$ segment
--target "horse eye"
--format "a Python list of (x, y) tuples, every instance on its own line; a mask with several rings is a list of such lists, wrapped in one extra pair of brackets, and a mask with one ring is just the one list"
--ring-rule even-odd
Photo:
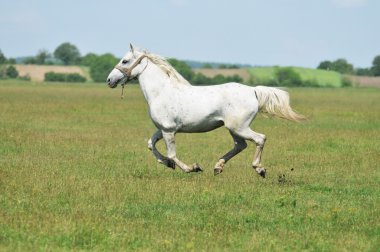
[(124, 60), (123, 59), (122, 64), (126, 64), (130, 61), (127, 60)]

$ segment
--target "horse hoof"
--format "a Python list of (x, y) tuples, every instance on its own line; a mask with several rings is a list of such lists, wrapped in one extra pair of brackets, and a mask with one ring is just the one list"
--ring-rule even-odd
[(222, 173), (223, 169), (219, 168), (214, 168), (214, 176), (218, 175), (218, 174)]
[(265, 168), (263, 167), (259, 167), (255, 169), (258, 174), (262, 177), (265, 178), (266, 172)]
[(203, 170), (200, 166), (199, 164), (195, 163), (194, 165), (193, 163), (192, 171), (195, 172), (203, 172)]

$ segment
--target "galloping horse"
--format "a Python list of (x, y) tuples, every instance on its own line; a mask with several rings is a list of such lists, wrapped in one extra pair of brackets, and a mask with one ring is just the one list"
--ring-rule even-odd
[[(265, 112), (271, 115), (297, 122), (305, 118), (293, 111), (289, 104), (289, 96), (287, 92), (276, 88), (260, 86), (252, 87), (237, 83), (229, 83), (211, 86), (193, 86), (186, 80), (161, 56), (135, 49), (130, 44), (130, 50), (120, 61), (111, 72), (107, 79), (108, 87), (115, 88), (120, 83), (123, 87), (131, 79), (137, 78), (144, 96), (148, 104), (150, 116), (153, 122), (158, 129), (148, 141), (148, 148), (152, 151), (158, 162), (174, 169), (177, 164), (185, 172), (198, 172), (203, 170), (197, 163), (190, 166), (179, 160), (176, 153), (175, 142), (175, 136), (177, 132), (189, 133), (198, 132), (205, 132), (213, 130), (224, 125), (229, 131), (234, 141), (234, 148), (219, 159), (214, 168), (214, 175), (220, 174), (229, 160), (247, 147), (246, 139), (256, 144), (256, 151), (253, 158), (252, 166), (260, 176), (265, 177), (266, 171), (260, 162), (265, 142), (267, 136), (253, 131), (249, 126), (259, 111)], [(167, 157), (161, 154), (156, 148), (156, 143), (163, 138), (167, 148)]]

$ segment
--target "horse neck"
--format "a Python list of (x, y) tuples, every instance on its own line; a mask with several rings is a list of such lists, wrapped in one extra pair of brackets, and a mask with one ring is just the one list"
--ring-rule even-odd
[(138, 77), (141, 89), (148, 104), (156, 97), (162, 92), (170, 92), (173, 83), (168, 75), (159, 67), (155, 64), (149, 61), (148, 65)]

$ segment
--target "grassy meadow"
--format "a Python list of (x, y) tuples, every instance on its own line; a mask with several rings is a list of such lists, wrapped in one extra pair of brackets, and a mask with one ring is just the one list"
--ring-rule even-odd
[[(232, 147), (232, 139), (224, 128), (202, 134), (178, 134), (176, 143), (178, 156), (187, 163), (199, 162), (206, 171), (199, 174), (184, 174), (178, 168), (174, 171), (158, 164), (147, 148), (147, 140), (156, 131), (148, 115), (147, 106), (137, 85), (126, 86), (124, 101), (120, 99), (120, 88), (112, 90), (104, 85), (84, 84), (41, 84), (13, 81), (0, 81), (0, 251), (65, 251), (69, 250), (114, 251), (324, 251), (379, 251), (380, 247), (380, 89), (339, 88), (311, 89), (289, 89), (293, 107), (310, 118), (307, 122), (299, 124), (258, 116), (252, 125), (253, 129), (268, 136), (262, 163), (267, 167), (267, 178), (263, 179), (252, 170), (251, 165), (254, 149), (253, 144), (229, 162), (222, 174), (213, 177), (213, 164)], [(164, 151), (164, 145), (161, 141), (157, 147)]]
[[(298, 67), (292, 67), (293, 70), (298, 73), (303, 81), (309, 80), (310, 81), (316, 81), (320, 86), (325, 87), (340, 87), (342, 82), (342, 76), (340, 73), (333, 71), (329, 71), (317, 69)], [(276, 67), (254, 67), (248, 69), (249, 73), (254, 77), (260, 80), (268, 80), (274, 78), (275, 74)]]

